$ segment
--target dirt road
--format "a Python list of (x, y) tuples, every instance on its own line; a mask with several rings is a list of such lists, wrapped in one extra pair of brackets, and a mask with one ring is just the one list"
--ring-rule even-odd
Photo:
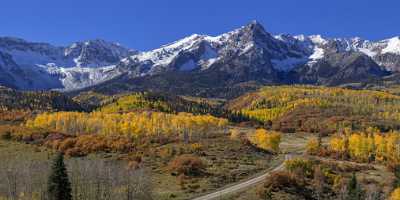
[[(284, 168), (284, 162), (278, 166), (270, 171), (267, 172), (261, 175), (246, 181), (229, 187), (203, 196), (192, 199), (193, 200), (214, 200), (221, 197), (225, 196), (225, 195), (234, 193), (246, 188), (252, 186), (265, 180), (271, 173), (276, 171), (283, 170)], [(289, 159), (293, 156), (289, 155), (285, 155), (285, 160)]]

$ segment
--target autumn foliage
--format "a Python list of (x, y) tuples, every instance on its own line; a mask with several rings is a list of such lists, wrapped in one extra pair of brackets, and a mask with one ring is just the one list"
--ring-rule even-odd
[(315, 155), (315, 154), (319, 153), (321, 146), (321, 145), (317, 138), (312, 138), (307, 142), (306, 147), (306, 152), (311, 155)]
[(262, 149), (267, 150), (273, 152), (278, 152), (279, 150), (279, 146), (281, 139), (281, 134), (277, 132), (273, 131), (268, 131), (264, 129), (257, 129), (254, 134), (254, 136), (250, 138), (250, 142), (254, 144), (258, 147)]
[(170, 138), (183, 138), (187, 137), (188, 141), (206, 136), (209, 132), (213, 131), (220, 130), (226, 126), (228, 120), (213, 117), (209, 115), (195, 115), (186, 113), (170, 114), (155, 112), (123, 113), (125, 114), (95, 112), (91, 113), (69, 112), (58, 112), (56, 113), (46, 113), (38, 115), (36, 118), (27, 122), (25, 126), (32, 128), (39, 128), (73, 135), (94, 134), (105, 136), (123, 136), (135, 139), (139, 139), (145, 137), (149, 139)]
[(290, 172), (295, 173), (300, 173), (305, 176), (308, 177), (312, 176), (313, 172), (313, 164), (310, 160), (299, 158), (293, 158), (295, 159), (286, 160), (284, 164), (285, 164), (285, 168)]
[(193, 155), (185, 154), (186, 155), (181, 155), (172, 160), (169, 164), (169, 168), (170, 170), (178, 175), (182, 174), (188, 176), (196, 176), (201, 175), (204, 171), (206, 167), (205, 163), (198, 157), (197, 157)]
[(334, 136), (330, 139), (329, 148), (331, 151), (340, 154), (347, 154), (351, 159), (356, 160), (362, 162), (369, 162), (373, 161), (386, 162), (394, 164), (400, 163), (400, 146), (398, 145), (400, 141), (400, 134), (394, 131), (387, 133), (382, 133), (376, 129), (370, 128), (364, 132), (356, 132), (339, 134)]
[(292, 85), (290, 86), (270, 86), (261, 88), (259, 91), (247, 94), (228, 102), (227, 107), (232, 110), (240, 111), (250, 117), (266, 124), (272, 124), (274, 130), (278, 130), (284, 132), (296, 132), (300, 131), (309, 132), (319, 132), (324, 131), (330, 133), (343, 126), (347, 127), (355, 124), (354, 128), (361, 128), (366, 125), (369, 126), (381, 126), (382, 129), (394, 129), (399, 128), (400, 116), (400, 97), (386, 92), (367, 90), (355, 90), (340, 88)]
[(80, 136), (63, 138), (45, 141), (44, 145), (50, 148), (64, 153), (69, 156), (83, 156), (91, 153), (100, 152), (112, 152), (127, 153), (135, 149), (135, 144), (129, 138), (123, 137), (116, 137), (118, 136), (111, 137), (107, 137), (100, 135), (82, 135)]
[(396, 188), (391, 194), (390, 196), (390, 200), (400, 200), (400, 188)]

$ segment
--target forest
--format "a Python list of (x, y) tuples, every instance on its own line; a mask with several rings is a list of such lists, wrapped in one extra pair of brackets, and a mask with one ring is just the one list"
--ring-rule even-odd
[(52, 181), (61, 181), (52, 175), (55, 166), (62, 166), (56, 157), (61, 154), (65, 159), (62, 165), (70, 186), (66, 193), (69, 199), (183, 199), (192, 199), (250, 179), (262, 173), (270, 173), (263, 181), (259, 182), (242, 193), (233, 193), (223, 198), (249, 200), (270, 199), (394, 199), (400, 189), (400, 161), (400, 97), (394, 91), (362, 90), (301, 85), (291, 86), (267, 86), (233, 99), (212, 99), (188, 96), (178, 96), (148, 92), (139, 92), (112, 96), (94, 92), (86, 92), (70, 96), (55, 92), (19, 92), (4, 88), (0, 92), (1, 117), (0, 122), (0, 159), (5, 162), (0, 167), (0, 188), (0, 199), (50, 199)]
[(350, 127), (353, 129), (365, 129), (369, 127), (377, 127), (384, 131), (395, 129), (399, 129), (400, 115), (400, 97), (394, 94), (388, 92), (369, 90), (356, 90), (341, 88), (336, 88), (312, 86), (270, 86), (259, 89), (259, 91), (247, 94), (228, 102), (226, 107), (231, 110), (240, 111), (251, 118), (260, 121), (276, 130), (287, 132), (294, 132), (298, 131), (315, 132), (323, 131), (332, 133), (339, 129)]

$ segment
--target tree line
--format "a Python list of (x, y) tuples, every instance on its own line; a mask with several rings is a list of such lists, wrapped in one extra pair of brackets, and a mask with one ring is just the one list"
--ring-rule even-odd
[(95, 134), (107, 136), (126, 136), (133, 139), (147, 137), (145, 138), (172, 137), (181, 138), (187, 142), (191, 139), (204, 137), (211, 132), (224, 129), (228, 122), (226, 119), (218, 118), (208, 115), (195, 115), (187, 113), (170, 114), (158, 112), (148, 112), (114, 113), (94, 112), (90, 113), (72, 112), (57, 112), (55, 113), (45, 113), (37, 115), (35, 118), (26, 122), (26, 126), (32, 128), (37, 128), (65, 133), (73, 135), (88, 134)]
[(394, 95), (386, 92), (367, 90), (354, 90), (342, 88), (338, 88), (311, 86), (303, 86), (295, 85), (293, 86), (270, 86), (262, 88), (256, 92), (247, 94), (240, 97), (229, 102), (226, 107), (231, 110), (241, 111), (250, 118), (265, 122), (269, 122), (277, 120), (283, 116), (298, 108), (316, 107), (322, 110), (327, 110), (334, 115), (341, 115), (336, 111), (345, 109), (350, 114), (346, 117), (366, 117), (371, 120), (376, 119), (389, 121), (400, 122), (400, 96)]
[(354, 160), (360, 162), (380, 162), (385, 163), (389, 166), (395, 166), (400, 164), (400, 132), (394, 131), (383, 133), (375, 128), (369, 128), (364, 131), (351, 131), (350, 129), (346, 129), (342, 132), (337, 133), (331, 137), (327, 146), (322, 145), (321, 138), (310, 139), (307, 145), (307, 152), (310, 154), (315, 154), (324, 156), (329, 155), (339, 158)]

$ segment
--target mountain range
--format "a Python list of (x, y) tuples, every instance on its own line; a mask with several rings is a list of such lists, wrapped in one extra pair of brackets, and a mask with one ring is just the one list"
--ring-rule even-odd
[(119, 44), (100, 40), (94, 40), (74, 43), (66, 47), (58, 47), (50, 44), (30, 42), (18, 38), (0, 37), (0, 85), (21, 90), (60, 90), (64, 91), (95, 90), (110, 93), (116, 93), (140, 90), (148, 90), (207, 96), (218, 96), (258, 85), (275, 84), (294, 84), (339, 85), (376, 83), (388, 79), (395, 79), (400, 71), (400, 36), (378, 41), (371, 41), (358, 38), (325, 38), (319, 35), (306, 36), (302, 35), (293, 36), (288, 34), (274, 35), (266, 31), (260, 23), (255, 21), (230, 32), (215, 36), (201, 35), (195, 34), (153, 50), (142, 52), (126, 48)]

